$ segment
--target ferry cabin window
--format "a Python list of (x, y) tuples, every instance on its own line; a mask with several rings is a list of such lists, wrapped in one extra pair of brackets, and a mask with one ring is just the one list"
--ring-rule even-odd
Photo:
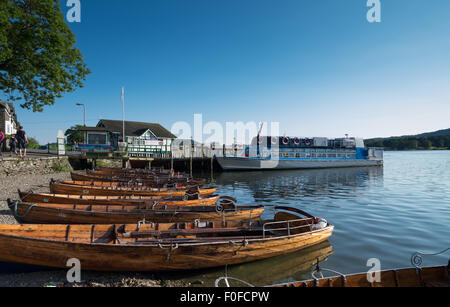
[(88, 133), (87, 137), (88, 143), (88, 145), (106, 145), (106, 134), (92, 133)]
[(301, 158), (300, 153), (296, 153), (296, 158), (300, 158), (300, 156)]

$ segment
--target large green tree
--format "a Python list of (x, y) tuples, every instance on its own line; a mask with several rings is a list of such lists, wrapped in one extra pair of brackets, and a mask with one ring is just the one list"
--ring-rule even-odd
[(0, 0), (0, 91), (4, 92), (11, 101), (21, 101), (23, 108), (30, 109), (36, 112), (42, 112), (45, 105), (53, 105), (56, 98), (62, 97), (64, 93), (71, 92), (82, 86), (89, 71), (81, 53), (75, 46), (75, 36), (64, 19), (59, 0)]
[(81, 143), (84, 142), (84, 133), (78, 130), (78, 129), (82, 127), (83, 126), (78, 125), (72, 127), (67, 130), (66, 129), (65, 135), (67, 138), (68, 145), (69, 144)]

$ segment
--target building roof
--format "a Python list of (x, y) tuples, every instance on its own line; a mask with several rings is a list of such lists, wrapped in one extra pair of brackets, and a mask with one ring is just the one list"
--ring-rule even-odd
[(101, 127), (86, 127), (82, 126), (84, 127), (78, 127), (77, 130), (80, 131), (86, 131), (91, 132), (89, 131), (100, 132), (105, 132), (109, 131), (105, 128)]
[(0, 107), (1, 107), (7, 110), (7, 111), (12, 117), (16, 123), (18, 126), (19, 124), (17, 120), (17, 115), (15, 111), (14, 105), (13, 103), (9, 103), (4, 101), (0, 99)]
[[(126, 136), (133, 136), (137, 137), (142, 136), (148, 129), (158, 138), (165, 138), (174, 139), (177, 137), (162, 126), (160, 124), (152, 123), (137, 122), (125, 121), (125, 132)], [(97, 127), (105, 128), (109, 131), (115, 133), (122, 134), (122, 121), (118, 120), (103, 120), (103, 119), (99, 121)]]
[(9, 110), (10, 105), (6, 102), (0, 99), (0, 107), (2, 107)]

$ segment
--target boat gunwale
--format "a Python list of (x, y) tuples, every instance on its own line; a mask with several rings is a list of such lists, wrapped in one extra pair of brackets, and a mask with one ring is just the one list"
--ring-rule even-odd
[[(73, 204), (45, 203), (40, 203), (26, 202), (20, 201), (18, 205), (28, 206), (28, 208), (32, 206), (45, 209), (53, 210), (61, 212), (78, 212), (106, 214), (116, 215), (129, 214), (142, 214), (151, 213), (158, 214), (156, 213), (165, 214), (175, 214), (179, 213), (184, 214), (215, 213), (221, 214), (223, 213), (235, 213), (233, 212), (242, 213), (248, 211), (264, 211), (264, 206), (262, 205), (251, 207), (247, 207), (235, 205), (233, 209), (225, 209), (222, 211), (210, 210), (212, 211), (198, 211), (188, 210), (184, 211), (180, 210), (170, 210), (170, 205), (168, 210), (139, 209), (134, 209), (137, 211), (128, 211), (124, 210), (112, 211), (91, 211), (79, 209), (75, 209), (52, 207), (45, 205), (78, 206), (78, 204)], [(98, 205), (94, 204), (92, 205), (80, 205), (80, 206), (103, 207), (127, 207), (127, 205)], [(185, 206), (187, 210), (197, 207), (216, 208), (218, 205), (210, 205), (212, 206), (202, 205), (204, 206), (198, 205), (200, 206)], [(177, 207), (183, 207), (183, 205), (177, 205)], [(134, 206), (140, 206), (138, 204)], [(129, 208), (132, 205), (128, 205)]]
[[(436, 265), (438, 266), (420, 267), (409, 267), (393, 269), (389, 269), (372, 272), (373, 273), (387, 273), (391, 272), (393, 273), (401, 271), (411, 270), (416, 269), (416, 270), (431, 269), (435, 269), (446, 268), (447, 266), (442, 266)], [(289, 287), (289, 286), (293, 287), (297, 284), (299, 284), (311, 282), (316, 282), (316, 280), (314, 279), (307, 279), (309, 280), (296, 281), (277, 284), (264, 286), (265, 287), (285, 287), (283, 286)], [(318, 282), (327, 280), (332, 279), (346, 277), (352, 277), (360, 275), (366, 275), (369, 273), (367, 272), (361, 272), (359, 273), (353, 273), (349, 274), (335, 275), (328, 277), (317, 279)]]
[[(71, 183), (61, 182), (55, 182), (50, 185), (60, 185), (72, 187), (88, 188), (92, 189), (101, 190), (114, 191), (137, 192), (156, 192), (160, 193), (183, 192), (187, 192), (187, 187), (181, 188), (152, 188), (143, 186), (136, 189), (132, 189), (135, 187), (127, 186), (110, 186), (82, 184)], [(202, 195), (209, 195), (207, 194), (203, 194), (207, 191), (213, 190), (214, 192), (210, 193), (210, 194), (214, 193), (217, 189), (214, 187), (203, 187), (198, 189), (200, 190), (198, 191), (203, 192)]]
[[(218, 245), (236, 243), (240, 241), (240, 239), (232, 240), (228, 240), (194, 243), (172, 243), (169, 241), (165, 242), (141, 244), (133, 244), (134, 242), (127, 244), (96, 243), (75, 242), (56, 240), (44, 239), (10, 235), (0, 233), (0, 238), (2, 237), (27, 241), (49, 243), (65, 245), (66, 244), (74, 246), (90, 247), (94, 246), (103, 247), (107, 247), (134, 248), (138, 247), (145, 248), (159, 248), (162, 246), (168, 245), (172, 246), (176, 244), (178, 248), (185, 247), (212, 245)], [(286, 239), (296, 239), (305, 236), (320, 233), (331, 232), (330, 237), (332, 234), (335, 227), (333, 224), (329, 224), (328, 226), (319, 230), (303, 233), (293, 235), (273, 236), (263, 238), (263, 237), (255, 239), (247, 239), (242, 235), (242, 239), (249, 243), (267, 242)], [(54, 225), (45, 225), (48, 226), (69, 226), (65, 224), (56, 224)], [(85, 226), (94, 226), (92, 225), (82, 225)]]
[[(65, 194), (54, 193), (34, 192), (25, 192), (19, 191), (19, 197), (22, 202), (28, 202), (23, 200), (25, 198), (30, 196), (35, 195), (42, 197), (50, 197), (76, 201), (111, 201), (135, 203), (169, 202), (184, 202), (207, 201), (209, 200), (212, 201), (215, 199), (220, 200), (221, 196), (217, 194), (198, 194), (199, 199), (191, 200), (184, 200), (182, 196), (172, 196), (172, 197), (139, 195), (138, 196), (128, 195), (105, 195)], [(96, 205), (99, 206), (106, 206), (104, 205)]]

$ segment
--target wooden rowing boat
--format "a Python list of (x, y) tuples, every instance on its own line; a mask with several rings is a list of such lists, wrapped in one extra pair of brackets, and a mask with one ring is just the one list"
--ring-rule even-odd
[(188, 193), (186, 189), (153, 188), (140, 186), (134, 187), (122, 187), (114, 184), (106, 185), (91, 184), (86, 185), (79, 182), (62, 182), (60, 183), (51, 181), (50, 188), (51, 193), (56, 194), (85, 195), (121, 196), (156, 196), (169, 197), (184, 196), (188, 194), (210, 195), (216, 192), (216, 188), (205, 188), (197, 189), (196, 191)]
[[(170, 189), (168, 188), (185, 189), (189, 188), (185, 185), (177, 185), (173, 187), (155, 186), (150, 185), (146, 185), (141, 182), (124, 182), (100, 181), (90, 180), (84, 181), (66, 180), (58, 182), (60, 183), (72, 185), (90, 186), (107, 187), (117, 187), (141, 189), (141, 188), (150, 189), (154, 188), (157, 189), (163, 188)], [(198, 187), (195, 183), (188, 187)]]
[(156, 204), (119, 206), (121, 205), (88, 205), (66, 204), (32, 203), (28, 203), (8, 200), (8, 204), (14, 217), (21, 223), (48, 224), (130, 224), (145, 221), (159, 223), (171, 223), (192, 222), (196, 220), (207, 220), (212, 222), (236, 220), (234, 221), (257, 219), (264, 212), (264, 207), (238, 207), (232, 203), (223, 204), (221, 203), (217, 206), (193, 206), (189, 207), (181, 206), (165, 206)]
[[(226, 273), (227, 277), (232, 276), (231, 286), (243, 286), (242, 283), (233, 282), (233, 280), (243, 280), (257, 287), (262, 287), (266, 285), (280, 283), (280, 281), (291, 280), (292, 276), (296, 276), (310, 272), (312, 267), (319, 261), (324, 261), (329, 257), (333, 255), (333, 248), (328, 240), (326, 241), (299, 251), (259, 261), (226, 267)], [(208, 285), (213, 285), (219, 275), (224, 272), (223, 267), (202, 272), (202, 281)], [(186, 281), (191, 282), (198, 280), (198, 276), (194, 275), (185, 277)]]
[(89, 173), (105, 175), (115, 175), (126, 176), (130, 175), (135, 176), (163, 176), (184, 177), (189, 178), (189, 174), (177, 172), (173, 172), (169, 170), (151, 169), (152, 170), (144, 169), (133, 169), (125, 168), (127, 169), (108, 167), (97, 167), (94, 171)]
[(98, 182), (107, 183), (113, 182), (119, 184), (132, 184), (136, 185), (139, 184), (147, 186), (163, 187), (164, 186), (177, 186), (182, 185), (186, 186), (195, 184), (201, 186), (205, 184), (205, 182), (201, 180), (196, 180), (185, 178), (156, 177), (151, 178), (151, 177), (125, 176), (112, 176), (108, 175), (88, 174), (82, 174), (71, 172), (72, 181)]
[(326, 241), (332, 234), (334, 226), (327, 223), (325, 228), (315, 229), (314, 217), (308, 215), (300, 216), (303, 212), (279, 206), (276, 210), (290, 210), (290, 213), (276, 213), (274, 219), (265, 221), (261, 220), (253, 221), (251, 225), (247, 222), (228, 222), (224, 225), (218, 222), (161, 224), (97, 225), (0, 225), (0, 261), (22, 263), (50, 267), (65, 268), (68, 260), (74, 258), (80, 260), (82, 270), (111, 271), (157, 271), (197, 269), (250, 262), (296, 251)]
[(380, 282), (368, 282), (367, 273), (356, 274), (327, 278), (307, 280), (308, 281), (295, 282), (276, 285), (273, 287), (358, 287), (450, 287), (450, 261), (448, 266), (443, 266), (420, 268), (410, 268), (394, 270), (389, 270), (378, 272), (380, 275)]
[(199, 195), (197, 199), (188, 199), (184, 196), (172, 197), (150, 196), (127, 196), (123, 197), (119, 196), (102, 196), (78, 195), (39, 193), (33, 191), (23, 192), (19, 190), (18, 193), (21, 201), (31, 203), (50, 203), (67, 204), (90, 205), (118, 205), (122, 206), (133, 205), (142, 205), (155, 204), (169, 206), (215, 206), (220, 199), (227, 199), (227, 197), (221, 197), (217, 195)]

